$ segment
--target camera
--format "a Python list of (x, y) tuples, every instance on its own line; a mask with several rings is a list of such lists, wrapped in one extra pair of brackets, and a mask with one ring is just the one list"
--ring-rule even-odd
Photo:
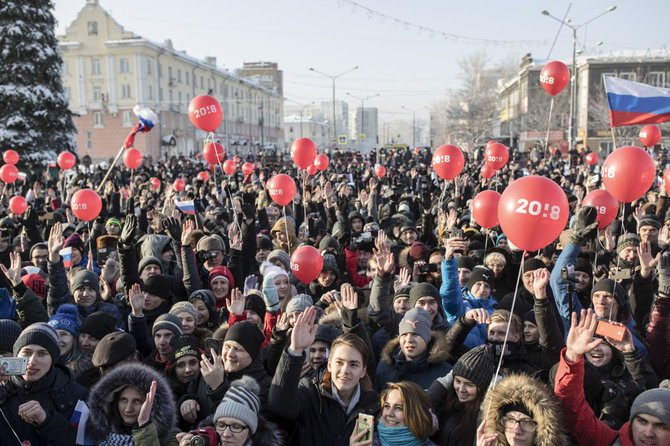
[(421, 265), (419, 268), (419, 272), (422, 273), (430, 273), (437, 272), (438, 270), (438, 264), (430, 263), (426, 263), (428, 264)]
[(218, 254), (216, 251), (204, 251), (199, 253), (200, 258), (202, 262), (206, 262), (207, 260), (211, 260), (216, 258)]
[(189, 444), (192, 446), (217, 446), (221, 444), (219, 436), (214, 427), (204, 427), (188, 432), (194, 435), (191, 439)]

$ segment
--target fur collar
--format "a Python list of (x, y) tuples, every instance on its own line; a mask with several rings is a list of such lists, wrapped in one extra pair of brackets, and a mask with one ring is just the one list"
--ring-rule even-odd
[[(448, 361), (448, 345), (444, 333), (433, 331), (431, 333), (431, 342), (428, 344), (429, 352), (427, 360), (428, 364), (435, 364)], [(400, 344), (399, 337), (396, 337), (390, 340), (383, 349), (380, 355), (380, 360), (384, 361), (390, 365), (394, 365), (397, 355), (400, 350)]]

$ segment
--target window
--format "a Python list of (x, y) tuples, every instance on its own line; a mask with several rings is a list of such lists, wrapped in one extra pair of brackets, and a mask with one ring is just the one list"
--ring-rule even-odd
[(182, 92), (180, 92), (182, 91), (178, 92), (178, 105), (181, 106), (182, 102)]
[(665, 72), (649, 72), (647, 76), (647, 83), (654, 86), (659, 87), (665, 87)]
[(187, 71), (185, 74), (185, 83), (188, 85), (190, 85), (190, 73)]
[(180, 69), (178, 69), (177, 72), (177, 80), (180, 84), (182, 81), (182, 73)]
[(617, 77), (615, 72), (605, 72), (601, 74), (601, 86), (604, 90), (605, 85), (604, 81), (605, 77)]
[(210, 90), (211, 88), (211, 81), (209, 78), (207, 84), (207, 89)]
[(152, 85), (148, 85), (148, 99), (153, 100), (153, 87)]
[(636, 81), (636, 73), (632, 72), (627, 72), (623, 73), (624, 72), (620, 73), (618, 77), (622, 79), (633, 81)]
[(169, 82), (172, 82), (173, 81), (172, 72), (172, 67), (168, 67), (168, 78)]
[(163, 92), (163, 88), (161, 86), (159, 89), (159, 101), (163, 101), (163, 96), (164, 96)]
[(204, 83), (203, 76), (200, 76), (200, 88), (204, 88)]
[(102, 99), (102, 88), (99, 86), (94, 86), (93, 89), (93, 97), (92, 95), (93, 101), (101, 101)]
[(131, 97), (131, 85), (129, 84), (121, 84), (121, 91), (120, 95), (121, 99), (130, 99)]
[(130, 60), (127, 58), (120, 58), (119, 61), (119, 73), (122, 74), (126, 74), (130, 73)]
[(96, 21), (90, 21), (92, 22), (87, 22), (87, 25), (88, 35), (98, 35), (98, 25)]
[(100, 59), (91, 59), (91, 75), (100, 75), (101, 73), (101, 64)]
[(173, 91), (171, 88), (169, 91), (169, 101), (171, 105), (174, 102)]
[(160, 113), (160, 122), (162, 127), (165, 127), (166, 123), (165, 118), (165, 113)]
[(133, 122), (133, 113), (130, 111), (123, 111), (122, 118), (122, 126), (125, 127), (131, 127), (134, 125)]
[(103, 112), (97, 111), (98, 112), (94, 112), (94, 128), (97, 128), (104, 127), (103, 118)]
[(179, 129), (183, 129), (184, 127), (183, 115), (179, 115)]
[(147, 63), (147, 74), (150, 75), (152, 74), (152, 68), (153, 62), (152, 60), (148, 60)]
[(70, 64), (68, 61), (64, 61), (62, 67), (62, 75), (65, 76), (69, 76), (70, 74)]
[(162, 72), (162, 64), (159, 63), (158, 66), (158, 75), (161, 79), (163, 77)]

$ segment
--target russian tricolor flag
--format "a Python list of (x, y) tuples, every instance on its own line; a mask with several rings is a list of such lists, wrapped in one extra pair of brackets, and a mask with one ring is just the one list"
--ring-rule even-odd
[(24, 172), (18, 172), (18, 174), (17, 178), (22, 181), (26, 181), (27, 177), (27, 174)]
[(194, 202), (193, 200), (183, 201), (181, 201), (175, 200), (175, 204), (179, 210), (185, 213), (191, 215), (195, 215), (195, 211)]
[(670, 120), (670, 89), (662, 88), (613, 77), (605, 76), (604, 80), (610, 111), (611, 123), (612, 127), (630, 125), (662, 123)]
[(70, 419), (70, 424), (77, 429), (76, 443), (74, 444), (83, 446), (90, 445), (94, 445), (94, 443), (86, 431), (86, 425), (90, 412), (85, 402), (78, 400), (78, 401)]
[(62, 256), (65, 269), (66, 268), (70, 268), (72, 265), (72, 247), (67, 247), (60, 250), (59, 253)]

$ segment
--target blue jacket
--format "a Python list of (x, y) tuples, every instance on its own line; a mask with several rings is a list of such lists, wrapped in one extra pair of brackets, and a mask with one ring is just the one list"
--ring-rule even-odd
[[(448, 322), (453, 325), (457, 319), (471, 309), (482, 308), (491, 313), (495, 310), (497, 302), (491, 298), (481, 299), (475, 298), (466, 286), (461, 289), (458, 276), (458, 260), (454, 258), (443, 260), (441, 268), (442, 270), (442, 284), (440, 288), (440, 295), (442, 299), (442, 305), (447, 315)], [(486, 326), (479, 324), (468, 333), (464, 344), (469, 348), (473, 348), (486, 342), (487, 338)]]

